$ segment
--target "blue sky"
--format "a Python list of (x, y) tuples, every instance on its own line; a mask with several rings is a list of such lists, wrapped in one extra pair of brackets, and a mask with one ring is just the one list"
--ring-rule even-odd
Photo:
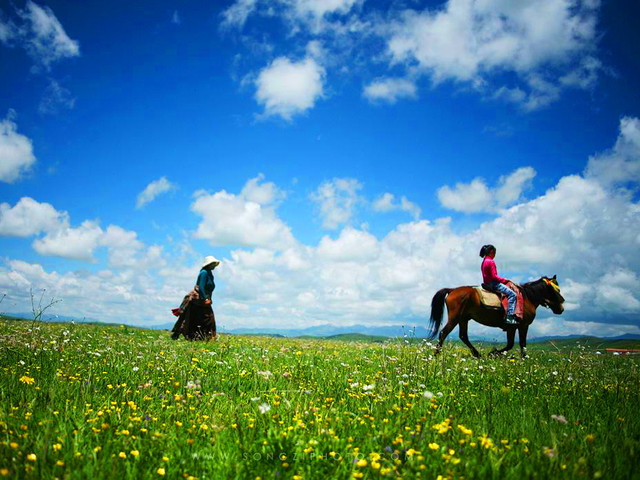
[(216, 316), (227, 328), (274, 325), (426, 323), (430, 299), (438, 288), (480, 282), (478, 249), (484, 242), (497, 244), (500, 274), (522, 281), (557, 273), (569, 307), (561, 319), (541, 310), (534, 333), (639, 333), (640, 219), (637, 191), (640, 174), (640, 61), (635, 50), (640, 41), (638, 2), (535, 0), (516, 3), (499, 0), (434, 2), (349, 0), (239, 0), (226, 2), (139, 2), (135, 5), (98, 2), (0, 2), (0, 269), (1, 311), (27, 311), (29, 287), (63, 299), (56, 313), (143, 325), (166, 323), (169, 311), (192, 286), (201, 258), (212, 253), (223, 261), (217, 275)]

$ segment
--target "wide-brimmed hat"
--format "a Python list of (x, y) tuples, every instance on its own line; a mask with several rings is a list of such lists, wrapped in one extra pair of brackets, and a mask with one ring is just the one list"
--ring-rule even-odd
[(201, 268), (204, 268), (211, 265), (216, 268), (220, 263), (220, 261), (213, 256), (206, 256), (203, 264)]

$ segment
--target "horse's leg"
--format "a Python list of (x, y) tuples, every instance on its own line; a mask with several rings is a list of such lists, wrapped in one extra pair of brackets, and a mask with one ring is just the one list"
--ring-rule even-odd
[(522, 359), (527, 357), (526, 348), (526, 344), (528, 329), (528, 325), (523, 325), (519, 326), (519, 342), (521, 354)]
[(452, 319), (450, 318), (445, 326), (441, 331), (439, 335), (439, 339), (438, 344), (436, 348), (436, 354), (440, 353), (444, 342), (446, 338), (457, 325), (457, 320)]
[(480, 358), (481, 356), (479, 352), (476, 349), (471, 343), (468, 338), (468, 324), (469, 320), (463, 320), (459, 322), (459, 337), (468, 347), (472, 353), (475, 358)]
[(509, 328), (507, 331), (507, 343), (506, 347), (498, 350), (494, 350), (490, 353), (493, 355), (498, 355), (509, 351), (513, 348), (514, 344), (515, 336), (515, 328)]

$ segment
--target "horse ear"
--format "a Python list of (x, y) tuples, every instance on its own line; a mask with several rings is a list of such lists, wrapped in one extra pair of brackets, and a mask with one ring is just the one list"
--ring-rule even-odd
[(556, 276), (554, 273), (553, 280), (556, 280)]

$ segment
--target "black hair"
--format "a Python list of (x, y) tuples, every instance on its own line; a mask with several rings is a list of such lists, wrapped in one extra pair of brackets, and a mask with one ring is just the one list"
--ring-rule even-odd
[(480, 251), (479, 256), (484, 258), (485, 257), (492, 251), (494, 251), (497, 249), (491, 244), (487, 244), (482, 247)]

